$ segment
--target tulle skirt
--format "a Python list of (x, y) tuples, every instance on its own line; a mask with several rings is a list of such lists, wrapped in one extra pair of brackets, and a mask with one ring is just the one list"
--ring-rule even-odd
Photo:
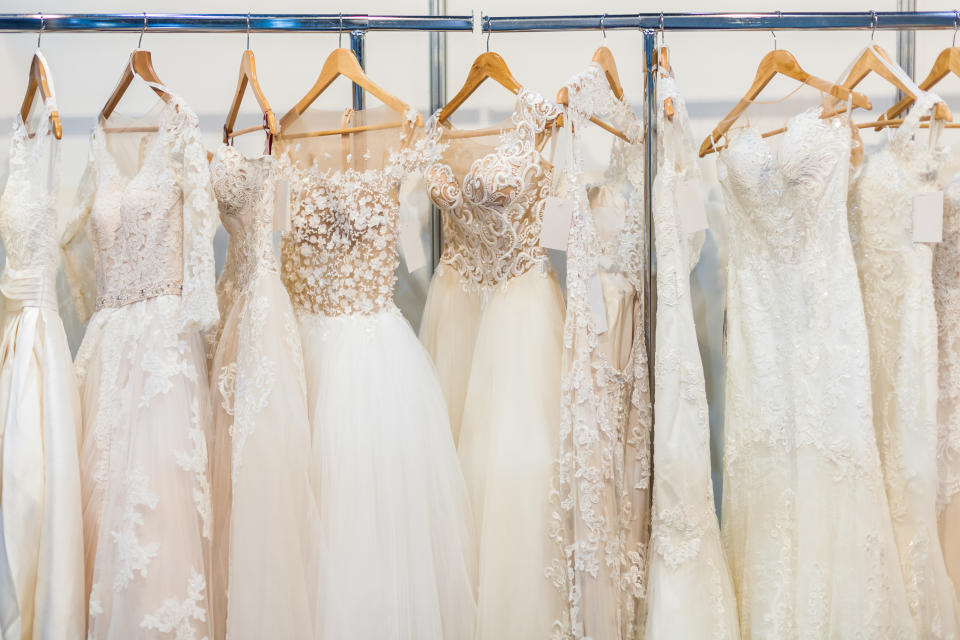
[(5, 313), (0, 341), (0, 533), (0, 638), (11, 640), (42, 638), (75, 640), (83, 637), (85, 628), (84, 577), (78, 458), (79, 452), (80, 406), (78, 388), (63, 327), (55, 309), (27, 307)]
[(316, 559), (319, 544), (317, 510), (310, 479), (310, 431), (299, 333), (288, 296), (277, 273), (262, 273), (225, 313), (211, 371), (211, 393), (214, 407), (215, 441), (212, 457), (214, 528), (213, 599), (216, 638), (259, 640), (269, 638), (309, 639), (314, 637)]
[(482, 309), (482, 298), (478, 292), (469, 292), (465, 289), (457, 271), (441, 263), (437, 268), (431, 281), (424, 309), (420, 332), (420, 338), (437, 367), (440, 382), (447, 404), (454, 442), (458, 443), (463, 410), (478, 327)]
[(180, 331), (180, 296), (160, 296), (120, 307), (102, 309), (93, 316), (77, 357), (77, 371), (80, 378), (84, 433), (81, 460), (85, 554), (89, 604), (88, 638), (119, 640), (166, 640), (174, 633), (183, 637), (212, 638), (208, 580), (209, 544), (212, 533), (211, 503), (208, 467), (208, 443), (213, 429), (203, 340), (198, 331)]
[(564, 597), (546, 577), (546, 571), (557, 553), (549, 536), (551, 519), (550, 486), (559, 444), (562, 330), (564, 302), (554, 274), (544, 275), (536, 268), (490, 294), (479, 325), (463, 415), (459, 452), (479, 533), (478, 640), (522, 640), (550, 637), (552, 624), (561, 617)]
[(300, 325), (305, 359), (322, 532), (327, 550), (321, 564), (317, 638), (324, 640), (470, 640), (473, 636), (475, 613), (474, 585), (475, 557), (469, 502), (450, 433), (447, 411), (433, 365), (406, 320), (395, 307), (377, 314), (330, 317), (312, 314), (301, 318)]

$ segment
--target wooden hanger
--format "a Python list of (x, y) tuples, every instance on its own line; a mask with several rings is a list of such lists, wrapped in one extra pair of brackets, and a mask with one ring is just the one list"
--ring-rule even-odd
[(443, 124), (477, 89), (487, 78), (492, 79), (512, 93), (517, 94), (523, 87), (512, 74), (503, 58), (498, 53), (487, 51), (476, 58), (471, 66), (464, 84), (455, 96), (443, 107), (438, 115), (438, 121)]
[[(890, 57), (882, 48), (875, 44), (871, 44), (861, 55), (854, 64), (846, 79), (840, 85), (852, 90), (867, 76), (871, 73), (875, 73), (914, 100), (917, 98), (915, 91), (904, 82), (891, 68), (892, 63)], [(946, 103), (940, 102), (935, 106), (934, 113), (935, 120), (948, 121), (953, 118)], [(871, 122), (857, 124), (858, 128), (876, 127), (878, 129), (890, 123), (890, 118), (883, 119)]]
[[(759, 65), (754, 81), (746, 94), (703, 142), (698, 153), (702, 157), (717, 150), (713, 142), (722, 138), (745, 110), (753, 103), (756, 98), (775, 76), (779, 74), (789, 77), (844, 102), (850, 101), (853, 106), (870, 110), (872, 106), (869, 100), (863, 95), (841, 86), (821, 79), (811, 75), (802, 69), (796, 59), (788, 50), (775, 49), (763, 57)], [(764, 133), (763, 138), (785, 132), (785, 127), (777, 130)], [(837, 113), (825, 113), (820, 117), (830, 117)]]
[[(144, 13), (144, 23), (140, 35), (137, 48), (132, 52), (118, 84), (100, 113), (101, 120), (106, 120), (111, 115), (133, 80), (135, 75), (148, 82), (151, 89), (165, 102), (169, 102), (170, 95), (159, 78), (153, 66), (150, 52), (141, 48), (143, 36), (148, 26), (146, 13)], [(114, 131), (147, 132), (157, 131), (157, 127), (128, 127), (114, 129)]]
[[(304, 133), (288, 134), (281, 133), (292, 125), (335, 79), (342, 75), (363, 88), (393, 110), (404, 116), (411, 110), (407, 104), (384, 90), (372, 81), (366, 74), (352, 51), (345, 48), (336, 48), (327, 58), (314, 84), (305, 96), (287, 113), (281, 118), (280, 125), (281, 137), (288, 138), (315, 137), (320, 136), (352, 133), (401, 127), (407, 124), (406, 119), (394, 122)], [(417, 113), (416, 126), (423, 126), (422, 117)]]
[[(591, 60), (601, 68), (614, 95), (618, 100), (622, 100), (624, 93), (619, 77), (615, 61), (611, 51), (605, 46), (601, 46), (595, 52)], [(627, 135), (609, 124), (594, 116), (590, 116), (590, 121), (627, 142), (632, 142)], [(565, 86), (558, 91), (556, 100), (558, 104), (569, 106), (569, 89)]]
[[(672, 71), (669, 62), (669, 49), (665, 46), (661, 46), (658, 51), (657, 56), (657, 65), (661, 79), (672, 75)], [(671, 97), (667, 97), (664, 101), (664, 113), (671, 122), (675, 114), (673, 101)]]
[[(272, 146), (272, 138), (278, 134), (278, 126), (276, 117), (259, 84), (253, 51), (248, 48), (243, 52), (241, 62), (237, 87), (223, 128), (223, 143), (230, 143), (233, 138), (247, 133), (264, 130), (268, 135), (268, 145)], [(253, 94), (263, 115), (263, 123), (258, 126), (254, 126), (234, 131), (233, 127), (237, 119), (243, 97), (248, 85)]]
[[(921, 90), (928, 91), (950, 73), (960, 76), (960, 48), (952, 46), (940, 52), (926, 78), (918, 85)], [(915, 101), (915, 97), (907, 95), (887, 111), (885, 115), (887, 119), (893, 120)]]
[[(31, 107), (38, 92), (42, 100), (46, 101), (54, 98), (51, 90), (46, 67), (40, 56), (38, 48), (32, 59), (29, 71), (29, 78), (27, 88), (20, 112), (22, 122), (26, 123)], [(50, 110), (49, 118), (54, 136), (58, 140), (62, 139), (62, 126), (60, 117), (57, 108)]]

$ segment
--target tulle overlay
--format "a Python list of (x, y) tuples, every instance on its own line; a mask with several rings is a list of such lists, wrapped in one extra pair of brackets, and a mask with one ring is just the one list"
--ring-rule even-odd
[(423, 319), (420, 329), (420, 338), (436, 365), (440, 382), (448, 407), (451, 428), (455, 444), (459, 441), (460, 428), (475, 343), (482, 307), (482, 297), (476, 289), (466, 287), (456, 270), (440, 262), (431, 281), (423, 313)]
[(396, 306), (385, 311), (367, 315), (328, 316), (304, 313), (300, 321), (313, 432), (322, 534), (329, 550), (320, 568), (318, 637), (327, 640), (467, 640), (473, 637), (475, 615), (474, 594), (475, 555), (469, 506), (449, 429), (446, 408), (433, 364)]
[(89, 604), (89, 638), (167, 639), (174, 632), (182, 637), (212, 637), (207, 571), (212, 527), (208, 456), (212, 425), (203, 338), (197, 330), (180, 330), (180, 296), (160, 296), (121, 307), (100, 309), (90, 323), (76, 360), (81, 386), (84, 431), (82, 451), (84, 536)]
[(536, 267), (491, 292), (479, 324), (458, 449), (477, 525), (480, 563), (477, 638), (513, 640), (548, 637), (563, 607), (563, 598), (544, 574), (554, 558), (554, 546), (548, 535), (551, 511), (549, 498), (553, 464), (556, 455), (560, 417), (559, 400), (563, 297), (555, 276)]

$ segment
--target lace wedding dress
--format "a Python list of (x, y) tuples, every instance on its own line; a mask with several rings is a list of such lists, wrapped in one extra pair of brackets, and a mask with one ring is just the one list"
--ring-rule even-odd
[(432, 148), (422, 139), (413, 141), (414, 114), (408, 114), (401, 129), (375, 127), (397, 121), (397, 114), (388, 110), (347, 111), (342, 117), (308, 112), (284, 131), (288, 137), (304, 131), (370, 125), (375, 128), (362, 134), (281, 139), (277, 147), (279, 173), (290, 181), (293, 217), (282, 248), (282, 275), (297, 314), (303, 344), (322, 533), (327, 550), (320, 569), (320, 602), (317, 614), (318, 638), (365, 640), (467, 640), (473, 637), (475, 614), (475, 553), (468, 497), (452, 439), (442, 392), (431, 360), (393, 301), (399, 222), (398, 186), (403, 177), (427, 160)]
[(851, 133), (848, 115), (821, 119), (821, 106), (793, 115), (783, 135), (765, 140), (758, 129), (749, 126), (738, 131), (716, 158), (730, 232), (727, 301), (727, 364), (722, 531), (739, 606), (741, 632), (744, 638), (913, 638), (915, 634), (900, 569), (872, 421), (868, 340), (856, 268), (847, 225), (847, 199)]
[(212, 637), (209, 597), (208, 567), (212, 526), (208, 458), (212, 419), (202, 332), (217, 323), (212, 241), (217, 219), (196, 115), (177, 95), (170, 94), (139, 121), (114, 114), (93, 128), (88, 166), (81, 181), (77, 203), (62, 239), (68, 272), (80, 317), (92, 316), (76, 359), (81, 386), (84, 434), (81, 460), (90, 639)]
[(935, 94), (923, 93), (898, 129), (892, 130), (884, 146), (866, 156), (851, 185), (849, 199), (850, 230), (859, 271), (870, 345), (870, 366), (874, 421), (890, 510), (910, 608), (922, 638), (959, 638), (956, 595), (944, 564), (937, 530), (937, 322), (932, 279), (933, 245), (913, 241), (913, 195), (938, 189), (938, 166), (943, 157), (928, 134), (919, 130), (921, 116), (929, 116), (939, 99)]
[(272, 242), (275, 193), (274, 157), (266, 155), (250, 160), (232, 146), (220, 145), (213, 158), (211, 177), (222, 221), (229, 234), (227, 258), (218, 286), (221, 320), (211, 367), (211, 392), (214, 408), (215, 439), (211, 464), (214, 513), (213, 541), (214, 551), (212, 595), (216, 638), (314, 638), (317, 525), (317, 509), (310, 480), (311, 440), (301, 344), (291, 302), (282, 284)]
[[(563, 297), (545, 250), (538, 245), (542, 212), (552, 177), (539, 151), (546, 125), (560, 113), (558, 107), (530, 90), (520, 90), (510, 124), (498, 139), (454, 138), (426, 168), (425, 183), (431, 199), (443, 211), (446, 246), (428, 298), (421, 334), (432, 348), (441, 378), (468, 382), (464, 395), (458, 451), (469, 491), (479, 538), (477, 640), (547, 637), (562, 610), (563, 598), (544, 574), (555, 554), (548, 534), (551, 520), (550, 482), (557, 449), (560, 415), (559, 400)], [(427, 139), (441, 145), (443, 133), (434, 116), (427, 124)]]
[(938, 370), (938, 433), (937, 464), (939, 480), (937, 497), (939, 536), (946, 565), (956, 593), (960, 597), (960, 174), (945, 181), (943, 231), (942, 242), (934, 246), (933, 281), (938, 324), (939, 365)]
[[(685, 104), (672, 76), (657, 80), (657, 123), (658, 165), (653, 194), (657, 258), (657, 307), (655, 364), (656, 368), (655, 391), (652, 529), (649, 562), (646, 639), (670, 638), (676, 640), (733, 640), (739, 638), (738, 609), (717, 522), (711, 473), (709, 420), (703, 368), (699, 351), (691, 297), (690, 274), (698, 262), (705, 232), (685, 232), (679, 191), (689, 181), (700, 185), (700, 174)], [(664, 113), (664, 100), (671, 98), (675, 113), (670, 120)]]
[(0, 233), (6, 253), (6, 264), (0, 279), (3, 313), (0, 340), (0, 639), (27, 640), (34, 638), (82, 638), (85, 627), (82, 527), (80, 506), (79, 447), (81, 420), (78, 386), (57, 305), (55, 280), (60, 257), (56, 238), (57, 214), (54, 203), (59, 170), (59, 141), (52, 136), (48, 114), (55, 106), (39, 102), (35, 132), (17, 115), (10, 137), (9, 175), (0, 200)]
[[(569, 101), (554, 158), (554, 194), (574, 203), (566, 263), (567, 306), (564, 324), (559, 448), (554, 492), (555, 538), (562, 555), (550, 572), (569, 603), (557, 624), (564, 637), (619, 640), (643, 637), (649, 528), (651, 414), (643, 314), (645, 237), (643, 225), (643, 161), (642, 124), (627, 104), (614, 96), (600, 66), (593, 65), (567, 82)], [(596, 183), (588, 180), (585, 153), (591, 116), (599, 117), (631, 138), (631, 144), (615, 138), (607, 169)], [(591, 287), (597, 287), (603, 311), (591, 309)]]

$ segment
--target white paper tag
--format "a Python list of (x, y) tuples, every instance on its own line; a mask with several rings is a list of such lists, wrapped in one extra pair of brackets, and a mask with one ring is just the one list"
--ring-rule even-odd
[(687, 179), (679, 184), (676, 191), (676, 203), (679, 220), (682, 231), (689, 235), (708, 228), (707, 215), (699, 183), (696, 179)]
[(595, 328), (598, 334), (604, 334), (608, 329), (606, 310), (603, 295), (602, 284), (599, 272), (595, 272), (588, 283), (587, 299), (589, 308), (594, 321)]
[(915, 194), (913, 200), (913, 242), (938, 243), (942, 241), (943, 214), (943, 192), (938, 190), (929, 192)]
[(275, 189), (275, 193), (274, 229), (282, 234), (289, 233), (291, 225), (289, 187), (289, 180), (281, 178), (276, 180)]
[(411, 217), (401, 223), (399, 237), (401, 249), (408, 273), (412, 273), (425, 266), (427, 262), (420, 234), (420, 228), (415, 218)]
[(545, 199), (540, 239), (540, 245), (546, 248), (562, 251), (566, 251), (571, 221), (574, 205), (573, 201), (568, 199), (550, 196)]

